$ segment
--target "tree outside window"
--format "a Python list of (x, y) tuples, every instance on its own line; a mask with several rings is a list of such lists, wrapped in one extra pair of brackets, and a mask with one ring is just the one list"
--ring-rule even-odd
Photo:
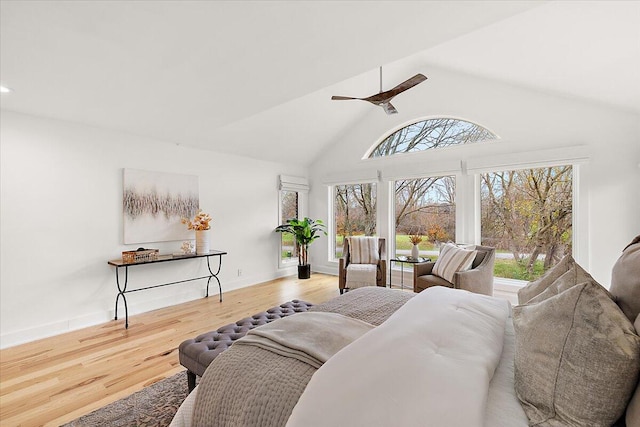
[(334, 193), (334, 228), (335, 232), (334, 241), (335, 248), (334, 249), (335, 258), (340, 258), (342, 255), (344, 240), (345, 237), (357, 235), (372, 236), (376, 234), (377, 230), (377, 213), (376, 209), (377, 203), (376, 183), (363, 183), (361, 184), (339, 185), (335, 186)]
[(409, 239), (410, 235), (422, 235), (422, 241), (419, 245), (420, 255), (434, 259), (437, 258), (439, 243), (455, 239), (455, 176), (439, 176), (405, 180), (399, 180), (395, 182), (395, 242), (396, 256), (403, 255), (409, 255), (412, 245)]
[[(299, 203), (298, 192), (292, 191), (281, 191), (281, 213), (280, 224), (285, 224), (288, 219), (294, 218), (298, 218), (299, 210)], [(282, 262), (297, 262), (297, 255), (294, 235), (287, 233), (281, 233), (281, 258)]]
[(573, 196), (572, 191), (573, 169), (571, 165), (552, 167), (494, 172), (481, 175), (481, 212), (482, 244), (497, 248), (494, 276), (524, 280), (532, 280), (540, 276), (559, 261), (565, 255), (572, 252), (572, 228)]
[(474, 123), (453, 118), (444, 117), (420, 121), (399, 129), (388, 136), (371, 152), (370, 157), (379, 157), (392, 155), (398, 153), (404, 153), (421, 151), (458, 145), (467, 144), (497, 139), (497, 136), (487, 129)]

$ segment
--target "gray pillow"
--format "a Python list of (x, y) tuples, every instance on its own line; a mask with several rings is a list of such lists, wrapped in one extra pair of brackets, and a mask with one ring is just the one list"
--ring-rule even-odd
[(633, 326), (612, 299), (608, 291), (594, 281), (590, 280), (571, 287), (563, 292), (540, 302), (513, 307), (513, 318), (516, 335), (515, 365), (515, 390), (531, 425), (548, 426), (610, 426), (623, 415), (627, 404), (636, 385), (640, 368), (640, 338), (636, 334)]
[(524, 304), (541, 293), (566, 272), (575, 264), (575, 262), (571, 255), (566, 255), (560, 262), (550, 269), (541, 277), (536, 280), (529, 283), (518, 291), (518, 300), (519, 304)]
[(595, 279), (574, 261), (569, 269), (539, 294), (529, 300), (526, 304), (530, 304), (540, 302), (557, 295), (574, 286), (580, 283), (583, 283), (587, 281), (595, 281)]
[[(627, 427), (640, 426), (640, 381), (637, 386), (634, 394), (627, 408), (626, 415), (626, 419), (625, 419)], [(640, 316), (638, 316), (634, 324), (637, 334), (640, 335)]]
[(613, 267), (610, 291), (614, 296), (618, 304), (622, 310), (632, 322), (637, 318), (640, 313), (640, 243), (636, 243), (628, 246), (624, 251)]

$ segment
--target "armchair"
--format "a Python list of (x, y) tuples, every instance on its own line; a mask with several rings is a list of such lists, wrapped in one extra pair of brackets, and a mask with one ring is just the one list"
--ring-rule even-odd
[(478, 252), (469, 270), (455, 273), (453, 279), (453, 283), (431, 273), (436, 262), (430, 262), (414, 265), (414, 292), (418, 293), (427, 288), (433, 286), (444, 286), (452, 288), (466, 290), (477, 293), (489, 295), (493, 295), (493, 272), (495, 260), (495, 248), (486, 246), (476, 245), (474, 249)]
[[(343, 256), (339, 260), (339, 286), (340, 294), (343, 294), (344, 290), (349, 288), (347, 281), (347, 273), (350, 268), (357, 268), (364, 264), (356, 264), (352, 262), (353, 258), (350, 249), (349, 239), (357, 239), (361, 237), (349, 237), (344, 239)], [(376, 273), (375, 276), (375, 282), (370, 283), (371, 286), (376, 286), (386, 287), (386, 259), (385, 238), (377, 238), (378, 243), (377, 245), (378, 259), (376, 264), (370, 264), (375, 266)]]

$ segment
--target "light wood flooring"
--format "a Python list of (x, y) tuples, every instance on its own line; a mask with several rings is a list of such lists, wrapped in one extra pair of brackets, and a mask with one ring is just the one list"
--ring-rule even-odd
[(338, 295), (337, 277), (314, 273), (310, 280), (299, 280), (293, 277), (281, 279), (225, 293), (223, 302), (219, 304), (218, 295), (130, 317), (128, 330), (124, 330), (124, 320), (113, 321), (100, 325), (17, 346), (0, 351), (0, 426), (58, 426), (170, 376), (184, 369), (178, 362), (178, 346), (183, 341), (292, 299), (300, 299), (313, 303), (320, 303)]

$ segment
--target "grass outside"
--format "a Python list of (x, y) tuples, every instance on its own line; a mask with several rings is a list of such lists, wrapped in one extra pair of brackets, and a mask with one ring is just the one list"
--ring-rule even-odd
[(534, 280), (544, 274), (544, 262), (539, 260), (535, 262), (533, 272), (531, 275), (527, 270), (528, 260), (525, 259), (523, 262), (519, 262), (513, 259), (496, 259), (494, 269), (494, 276), (511, 279), (524, 280), (529, 281)]
[[(396, 249), (405, 250), (410, 250), (413, 246), (410, 240), (410, 235), (402, 235), (398, 234), (400, 235), (396, 235)], [(425, 240), (418, 245), (420, 250), (426, 251), (437, 250), (434, 244)], [(336, 236), (336, 249), (340, 250), (343, 246), (344, 240), (343, 236)]]
[(281, 233), (282, 245), (285, 246), (294, 246), (295, 242), (295, 239), (293, 235), (289, 233)]
[[(511, 259), (498, 258), (495, 262), (494, 271), (494, 276), (504, 278), (529, 281), (534, 280), (544, 274), (544, 262), (539, 260), (534, 264), (533, 275), (527, 271), (528, 258), (521, 262)], [(412, 245), (409, 239), (409, 235), (396, 235), (396, 250), (410, 250)], [(437, 251), (437, 248), (432, 242), (424, 241), (418, 244), (420, 251)], [(342, 257), (343, 236), (336, 236), (336, 258)], [(437, 259), (437, 256), (427, 255), (434, 261)], [(508, 251), (498, 250), (499, 253), (505, 253)]]

